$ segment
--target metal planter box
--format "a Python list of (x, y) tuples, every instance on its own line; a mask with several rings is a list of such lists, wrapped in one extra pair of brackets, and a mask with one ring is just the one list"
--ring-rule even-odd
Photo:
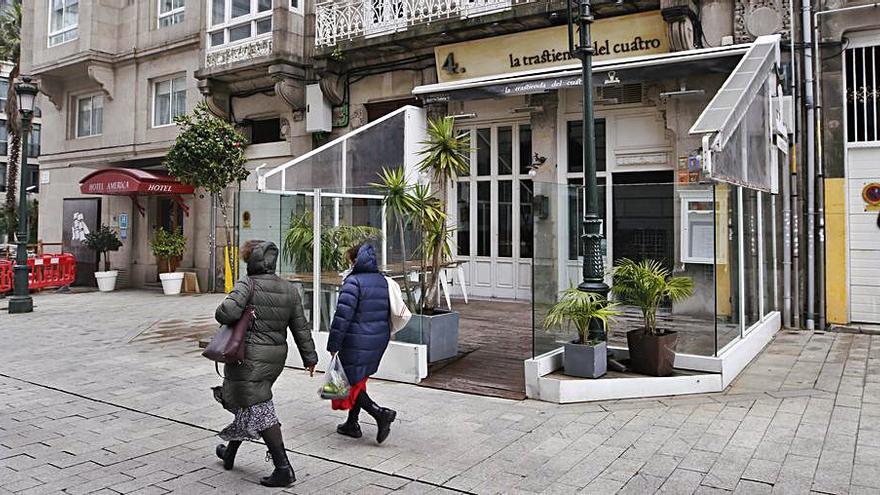
[(589, 345), (577, 344), (567, 341), (564, 345), (564, 353), (563, 357), (564, 373), (567, 375), (586, 378), (598, 378), (606, 374), (607, 370), (607, 345), (604, 341), (596, 345)]
[(424, 315), (414, 314), (409, 322), (405, 327), (395, 334), (394, 340), (401, 342), (426, 345), (428, 352), (428, 362), (431, 363), (455, 357), (458, 353), (459, 329), (459, 312), (439, 312), (433, 315)]

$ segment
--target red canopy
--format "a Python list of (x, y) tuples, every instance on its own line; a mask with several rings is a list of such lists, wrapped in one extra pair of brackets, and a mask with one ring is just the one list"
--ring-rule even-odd
[(192, 194), (194, 190), (193, 186), (181, 184), (178, 180), (164, 172), (125, 168), (109, 168), (96, 171), (89, 174), (80, 181), (82, 194), (139, 196), (140, 195), (169, 195)]

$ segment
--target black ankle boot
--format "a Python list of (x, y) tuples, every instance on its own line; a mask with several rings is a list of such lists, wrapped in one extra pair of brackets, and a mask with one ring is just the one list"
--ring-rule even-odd
[(377, 438), (377, 443), (382, 444), (390, 434), (391, 424), (396, 418), (396, 411), (387, 408), (381, 407), (375, 417), (378, 429)]
[(233, 469), (234, 463), (238, 448), (239, 448), (242, 442), (240, 441), (230, 441), (228, 445), (221, 444), (217, 446), (215, 452), (218, 457), (223, 460), (223, 465), (225, 470), (229, 470)]
[(354, 438), (362, 438), (362, 433), (361, 428), (357, 422), (353, 423), (345, 422), (337, 426), (337, 433)]
[(268, 487), (290, 487), (296, 480), (295, 474), (293, 469), (289, 464), (286, 466), (276, 467), (270, 476), (261, 479), (261, 485)]

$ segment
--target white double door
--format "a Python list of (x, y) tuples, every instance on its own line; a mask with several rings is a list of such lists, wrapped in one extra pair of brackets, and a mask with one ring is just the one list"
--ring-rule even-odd
[(449, 213), (456, 227), (454, 248), (458, 259), (463, 265), (469, 293), (475, 296), (510, 299), (531, 299), (533, 234), (532, 203), (533, 182), (528, 174), (532, 153), (530, 124), (523, 122), (479, 125), (464, 129), (470, 133), (472, 146), (470, 176), (460, 178), (453, 186)]

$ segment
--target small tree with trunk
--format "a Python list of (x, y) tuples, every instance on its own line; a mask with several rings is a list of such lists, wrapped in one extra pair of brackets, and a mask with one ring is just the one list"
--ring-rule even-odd
[(104, 272), (111, 270), (109, 255), (109, 251), (118, 251), (122, 244), (116, 232), (107, 225), (102, 225), (100, 228), (86, 235), (85, 244), (90, 248), (98, 252), (104, 263)]
[(19, 113), (15, 81), (19, 76), (20, 68), (22, 7), (20, 0), (14, 0), (0, 10), (0, 59), (10, 61), (13, 65), (8, 78), (8, 86), (4, 111), (7, 116), (6, 123), (8, 138), (8, 149), (6, 205), (4, 210), (6, 218), (5, 227), (9, 239), (13, 239), (18, 226), (17, 209), (17, 189), (21, 148), (22, 127)]
[(246, 140), (230, 123), (211, 114), (206, 104), (202, 101), (194, 110), (192, 114), (179, 116), (174, 119), (181, 131), (174, 144), (166, 155), (165, 166), (170, 173), (183, 183), (204, 189), (217, 198), (223, 219), (226, 253), (230, 267), (235, 265), (233, 239), (229, 215), (230, 205), (224, 193), (229, 186), (246, 180), (249, 174), (245, 164), (245, 154)]

